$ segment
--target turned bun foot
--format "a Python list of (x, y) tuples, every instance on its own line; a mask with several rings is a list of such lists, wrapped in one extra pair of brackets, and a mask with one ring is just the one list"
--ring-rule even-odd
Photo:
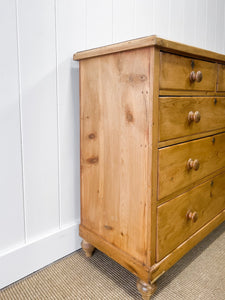
[(84, 251), (86, 255), (86, 257), (91, 257), (95, 249), (95, 247), (86, 241), (84, 240), (82, 240), (81, 245), (81, 246)]
[(150, 284), (145, 282), (140, 279), (138, 279), (137, 282), (137, 288), (140, 293), (141, 293), (142, 297), (143, 300), (149, 300), (151, 296), (155, 292), (156, 288), (156, 284)]

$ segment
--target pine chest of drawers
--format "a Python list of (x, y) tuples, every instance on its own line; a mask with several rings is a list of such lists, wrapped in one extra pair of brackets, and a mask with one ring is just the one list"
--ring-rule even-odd
[(156, 280), (179, 259), (216, 227), (225, 220), (225, 56), (212, 52), (150, 36), (148, 37), (86, 51), (74, 54), (74, 59), (80, 61), (80, 130), (81, 152), (81, 215), (80, 234), (83, 239), (82, 246), (89, 257), (92, 253), (95, 247), (107, 254), (138, 277), (137, 286), (144, 299), (148, 299), (154, 291)]

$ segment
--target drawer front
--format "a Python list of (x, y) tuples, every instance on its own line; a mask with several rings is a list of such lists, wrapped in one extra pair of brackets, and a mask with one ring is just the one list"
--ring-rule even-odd
[(217, 91), (221, 92), (224, 91), (225, 91), (225, 65), (222, 64), (218, 64), (218, 76)]
[(225, 98), (219, 97), (174, 97), (159, 97), (159, 141), (165, 141), (171, 139), (203, 132), (223, 128), (225, 127)]
[(158, 166), (159, 170), (158, 191), (158, 200), (177, 191), (212, 173), (218, 169), (225, 167), (225, 133), (220, 134), (205, 138), (176, 145), (169, 147), (162, 148), (158, 150)]
[(216, 87), (216, 80), (217, 76), (216, 67), (216, 63), (213, 63), (184, 57), (172, 54), (161, 52), (160, 55), (160, 89), (180, 90), (215, 91)]
[(161, 260), (164, 257), (192, 235), (192, 234), (218, 214), (225, 209), (225, 172), (189, 191), (158, 207), (157, 212), (157, 261)]

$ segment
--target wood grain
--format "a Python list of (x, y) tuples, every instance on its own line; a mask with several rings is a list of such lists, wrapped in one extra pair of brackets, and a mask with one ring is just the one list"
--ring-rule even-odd
[(218, 226), (223, 222), (225, 221), (225, 210), (224, 210), (220, 213), (209, 222), (201, 228), (185, 241), (181, 244), (173, 251), (169, 254), (163, 259), (159, 262), (152, 266), (150, 270), (150, 278), (151, 282), (154, 282), (182, 257), (189, 251), (198, 243), (210, 233)]
[[(158, 193), (158, 198), (161, 199), (177, 190), (181, 189), (210, 174), (221, 168), (225, 167), (225, 132), (211, 137), (208, 137), (185, 143), (163, 148), (159, 150), (159, 170)], [(187, 163), (190, 158), (199, 160), (200, 166), (198, 170), (196, 171), (192, 169), (190, 170), (187, 169)]]
[(151, 296), (152, 295), (153, 295), (156, 289), (156, 284), (150, 284), (143, 281), (138, 278), (137, 281), (137, 288), (141, 295), (142, 295), (142, 299), (145, 300), (149, 300)]
[(156, 37), (157, 36), (153, 35), (151, 36), (138, 39), (134, 39), (127, 41), (105, 46), (83, 51), (78, 52), (73, 55), (73, 59), (76, 60), (80, 60), (88, 58), (100, 56), (119, 52), (124, 51), (131, 50), (139, 48), (148, 47), (152, 45), (155, 45), (156, 41)]
[[(221, 97), (159, 97), (159, 141), (165, 141), (167, 140), (209, 131), (214, 130), (220, 129), (225, 127), (225, 98)], [(188, 115), (190, 111), (196, 112), (197, 110), (200, 114), (201, 118), (199, 122), (191, 121), (193, 122), (188, 121)]]
[(168, 51), (168, 50), (173, 53), (179, 53), (187, 55), (192, 57), (199, 58), (207, 58), (207, 60), (218, 61), (225, 61), (225, 55), (221, 54), (211, 51), (203, 49), (172, 41), (168, 40), (153, 35), (151, 36), (145, 37), (131, 40), (93, 49), (79, 52), (75, 53), (73, 57), (74, 60), (80, 60), (88, 58), (120, 52), (135, 49), (139, 49), (144, 47), (155, 46), (161, 49)]
[(147, 204), (149, 200), (148, 175), (150, 171), (149, 160), (149, 82), (150, 54), (149, 49), (132, 50), (128, 53), (122, 53), (81, 61), (81, 176), (82, 184), (81, 193), (82, 201), (81, 220), (83, 225), (101, 236), (107, 241), (144, 263), (146, 262), (147, 236)]
[(112, 244), (103, 239), (103, 237), (95, 233), (89, 229), (80, 224), (79, 231), (80, 236), (86, 240), (88, 240), (90, 244), (99, 249), (111, 258), (113, 259), (124, 267), (136, 276), (146, 282), (148, 282), (149, 278), (149, 274), (150, 268), (148, 267), (144, 264), (136, 259), (135, 257), (128, 254)]
[[(185, 90), (193, 90), (215, 91), (216, 85), (216, 64), (214, 63), (204, 61), (180, 56), (169, 53), (160, 52), (160, 84), (159, 88), (162, 89)], [(195, 81), (193, 82), (190, 81), (190, 75), (193, 70), (196, 74), (200, 70), (204, 76), (200, 82)]]
[(212, 136), (225, 131), (225, 129), (224, 127), (219, 129), (205, 132), (199, 133), (194, 134), (190, 136), (190, 135), (177, 138), (172, 139), (170, 140), (162, 141), (158, 142), (158, 148), (162, 148), (173, 145), (180, 143), (181, 143), (185, 142), (189, 140), (189, 141), (201, 138), (206, 136), (206, 133), (208, 136)]
[(84, 240), (82, 240), (81, 244), (82, 248), (84, 251), (86, 255), (86, 257), (90, 257), (92, 256), (95, 249), (95, 247), (89, 243)]
[[(191, 184), (189, 186), (185, 187), (175, 190), (172, 194), (168, 195), (160, 200), (159, 198), (157, 202), (158, 206), (161, 205), (161, 204), (173, 199), (174, 198), (190, 190), (196, 186), (197, 186), (205, 182), (211, 178), (212, 178), (212, 174), (209, 174), (203, 178), (199, 178), (201, 179), (195, 181)], [(225, 171), (225, 168), (221, 168), (223, 169), (219, 169), (214, 172), (213, 171), (213, 176), (216, 176), (221, 173)]]
[(150, 66), (151, 64), (150, 73), (150, 109), (149, 120), (149, 165), (151, 166), (149, 174), (149, 181), (148, 186), (150, 187), (149, 192), (149, 199), (147, 203), (148, 207), (148, 222), (147, 226), (148, 234), (147, 265), (153, 265), (155, 261), (155, 257), (156, 239), (156, 221), (157, 199), (157, 184), (158, 176), (157, 172), (158, 158), (157, 160), (158, 152), (158, 147), (157, 143), (158, 139), (158, 103), (153, 99), (157, 99), (159, 88), (159, 81), (154, 79), (159, 77), (159, 49), (154, 48), (150, 48)]
[(214, 91), (194, 90), (176, 90), (169, 89), (165, 90), (160, 90), (159, 93), (160, 96), (194, 96), (224, 96), (224, 93)]
[[(154, 36), (75, 54), (74, 59), (80, 59), (81, 131), (81, 215), (80, 234), (87, 242), (105, 253), (136, 275), (145, 283), (156, 280), (176, 261), (224, 219), (223, 211), (225, 206), (224, 189), (225, 171), (225, 118), (225, 94), (217, 89), (217, 63), (225, 57), (203, 50), (159, 39)], [(146, 283), (138, 287), (148, 289)], [(192, 83), (189, 74), (193, 72)]]
[(221, 92), (225, 92), (225, 64), (218, 64), (218, 72), (217, 87), (217, 91), (219, 92), (223, 91)]
[[(225, 173), (224, 173), (202, 184), (170, 201), (158, 207), (157, 222), (157, 261), (159, 261), (200, 228), (213, 218), (224, 209), (225, 205), (224, 189)], [(198, 218), (196, 221), (188, 219), (186, 215), (188, 211), (192, 212), (196, 212)]]

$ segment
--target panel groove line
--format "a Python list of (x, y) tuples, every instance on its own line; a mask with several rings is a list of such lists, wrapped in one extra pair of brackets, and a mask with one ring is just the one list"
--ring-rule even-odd
[(114, 0), (112, 0), (112, 9), (111, 7), (112, 13), (112, 43), (116, 42), (115, 41), (115, 35), (114, 20)]
[(206, 46), (206, 25), (207, 21), (206, 6), (206, 1), (204, 0), (197, 0), (199, 1), (195, 1), (196, 17), (197, 15), (195, 30), (195, 38), (196, 44), (194, 44), (198, 47), (205, 48)]
[[(212, 51), (216, 51), (216, 28), (217, 10), (217, 1), (213, 0), (207, 0), (206, 3), (206, 15), (207, 19), (206, 34), (206, 48)], [(214, 20), (212, 23), (211, 20)]]
[(118, 0), (114, 0), (114, 4), (113, 9), (114, 7), (113, 15), (114, 19), (113, 21), (114, 25), (115, 39), (115, 43), (135, 38), (134, 31), (134, 1), (136, 0), (124, 0), (122, 1)]
[(111, 44), (112, 42), (112, 14), (113, 14), (111, 10), (112, 6), (112, 0), (105, 1), (103, 0), (87, 0), (87, 4), (86, 17), (87, 23), (86, 27), (87, 33), (87, 48), (94, 48), (99, 46), (103, 46), (107, 44)]
[[(172, 0), (170, 4), (170, 10), (169, 14), (171, 15), (170, 30), (169, 29), (170, 34), (169, 39), (183, 43), (185, 43), (184, 28), (184, 1), (176, 0)], [(160, 18), (158, 18), (158, 21), (160, 21)]]
[(58, 68), (59, 63), (58, 54), (58, 34), (57, 15), (57, 0), (54, 0), (54, 6), (55, 26), (55, 55), (56, 73), (55, 71), (56, 79), (56, 96), (57, 116), (57, 154), (58, 174), (58, 193), (59, 213), (59, 229), (61, 229), (62, 225), (62, 209), (61, 190), (61, 168), (60, 161), (61, 163), (60, 156), (60, 143), (61, 139), (60, 137), (59, 118), (60, 111), (59, 104), (59, 66)]
[(154, 21), (154, 5), (153, 7), (154, 2), (152, 1), (146, 0), (142, 0), (140, 5), (139, 6), (140, 2), (139, 0), (135, 0), (135, 29), (134, 33), (135, 37), (142, 37), (150, 35), (155, 33), (154, 30), (155, 26)]
[(84, 32), (85, 36), (85, 49), (87, 49), (87, 0), (84, 0), (84, 4), (85, 16), (85, 34)]
[(23, 245), (25, 240), (24, 233), (24, 228), (22, 178), (21, 151), (20, 120), (19, 95), (19, 80), (17, 44), (16, 2), (14, 0), (10, 1), (0, 1), (0, 18), (1, 22), (0, 31), (1, 40), (0, 55), (0, 119), (1, 122), (0, 131), (1, 140), (0, 155), (0, 226), (1, 230), (0, 235), (0, 253), (2, 256), (4, 252), (16, 245)]
[(60, 180), (61, 206), (60, 210), (61, 216), (61, 227), (69, 224), (79, 217), (80, 209), (80, 181), (79, 177), (80, 171), (80, 161), (79, 122), (79, 67), (78, 62), (73, 62), (71, 53), (81, 50), (85, 48), (85, 26), (86, 14), (85, 1), (75, 0), (67, 0), (67, 6), (62, 0), (57, 0), (56, 4), (57, 40), (57, 45), (58, 93), (58, 120), (59, 140)]
[(223, 36), (225, 31), (224, 32), (225, 27), (224, 29), (225, 24), (224, 20), (225, 16), (225, 1), (223, 0), (217, 0), (217, 9), (216, 26), (216, 37), (215, 35), (216, 43), (216, 47), (217, 51), (222, 52), (224, 52), (224, 43), (225, 39), (221, 39), (220, 36)]
[(22, 104), (22, 100), (21, 81), (21, 70), (20, 72), (21, 67), (20, 56), (19, 31), (18, 12), (18, 0), (15, 0), (16, 14), (16, 24), (17, 44), (17, 50), (18, 70), (18, 74), (19, 102), (19, 108), (20, 128), (20, 132), (21, 152), (21, 161), (22, 181), (22, 190), (23, 204), (23, 208), (24, 228), (24, 242), (26, 245), (27, 241), (27, 217), (26, 219), (27, 211), (25, 199), (24, 172), (24, 159), (23, 140), (22, 121), (22, 110), (21, 108)]
[(58, 177), (57, 124), (56, 66), (55, 29), (55, 15), (54, 0), (47, 1), (43, 0), (38, 1), (34, 0), (19, 0), (18, 6), (19, 43), (20, 47), (21, 101), (23, 141), (24, 173), (24, 179), (26, 211), (27, 235), (27, 241), (30, 242), (46, 232), (49, 232), (59, 227)]

